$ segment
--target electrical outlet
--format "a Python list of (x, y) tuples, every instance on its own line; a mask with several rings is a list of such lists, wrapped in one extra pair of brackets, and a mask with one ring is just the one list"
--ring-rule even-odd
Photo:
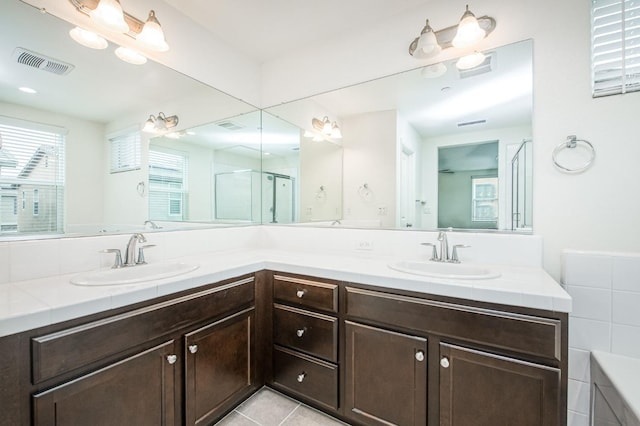
[(357, 251), (358, 250), (369, 251), (373, 250), (373, 242), (371, 241), (359, 241), (356, 246)]

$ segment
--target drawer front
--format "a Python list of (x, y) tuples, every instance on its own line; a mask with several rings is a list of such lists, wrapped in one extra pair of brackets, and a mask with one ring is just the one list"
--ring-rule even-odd
[(322, 405), (335, 410), (338, 406), (338, 369), (335, 365), (318, 360), (311, 357), (276, 346), (274, 350), (274, 383), (296, 393), (304, 396)]
[(252, 304), (254, 299), (254, 278), (250, 277), (196, 293), (129, 312), (32, 339), (32, 368), (33, 382), (37, 383), (74, 370), (94, 364), (103, 364), (113, 359), (119, 353), (135, 346), (175, 332), (197, 322)]
[(274, 342), (279, 345), (296, 349), (332, 362), (337, 362), (337, 352), (338, 322), (336, 318), (277, 304), (274, 304)]
[(384, 313), (384, 323), (435, 334), (452, 337), (479, 344), (561, 361), (561, 321), (554, 319), (531, 316), (430, 300), (347, 287), (346, 314), (350, 316), (380, 322), (380, 312)]
[(337, 312), (338, 308), (338, 285), (334, 283), (326, 283), (302, 278), (292, 277), (274, 274), (274, 299), (291, 304), (332, 312)]

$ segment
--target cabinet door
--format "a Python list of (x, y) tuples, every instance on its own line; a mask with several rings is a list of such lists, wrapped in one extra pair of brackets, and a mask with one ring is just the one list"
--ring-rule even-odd
[(58, 426), (81, 425), (103, 426), (122, 425), (145, 425), (154, 426), (175, 424), (174, 413), (174, 370), (178, 359), (174, 351), (174, 341), (169, 341), (164, 344), (153, 348), (70, 382), (33, 396), (34, 425), (54, 425)]
[(345, 324), (346, 338), (345, 387), (345, 414), (360, 423), (370, 425), (425, 425), (427, 397), (426, 393), (427, 379), (426, 339), (389, 331), (346, 321)]
[(255, 373), (254, 338), (254, 309), (250, 308), (185, 335), (185, 379), (186, 383), (185, 396), (185, 412), (187, 425), (209, 424), (241, 401), (252, 389)]
[(452, 345), (440, 344), (440, 426), (487, 426), (504, 425), (533, 426), (549, 426), (560, 425), (559, 411), (560, 397), (559, 393), (561, 376), (559, 369), (544, 366)]

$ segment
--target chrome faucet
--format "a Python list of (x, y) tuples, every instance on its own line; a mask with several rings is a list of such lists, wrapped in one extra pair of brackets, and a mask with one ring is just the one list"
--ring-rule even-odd
[(136, 259), (135, 252), (136, 242), (143, 243), (147, 241), (143, 234), (139, 233), (134, 233), (130, 238), (127, 245), (125, 253), (125, 259), (124, 266), (132, 266), (136, 265)]
[(158, 229), (162, 229), (162, 227), (158, 225), (154, 222), (150, 220), (146, 220), (144, 223), (144, 227), (145, 226), (150, 223), (151, 229), (155, 230)]
[(437, 239), (440, 243), (440, 252), (438, 257), (438, 261), (443, 262), (448, 262), (449, 260), (449, 255), (448, 242), (446, 232), (442, 231), (440, 231), (438, 235)]

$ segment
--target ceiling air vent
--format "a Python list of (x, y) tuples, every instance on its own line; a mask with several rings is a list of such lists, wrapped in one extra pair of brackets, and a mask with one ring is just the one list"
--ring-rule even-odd
[(496, 65), (496, 52), (487, 53), (483, 62), (475, 67), (469, 69), (463, 70), (458, 70), (460, 79), (463, 79), (480, 75), (491, 72)]
[(46, 56), (20, 47), (17, 47), (13, 53), (13, 59), (17, 62), (24, 65), (36, 68), (59, 75), (65, 75), (72, 71), (76, 66)]
[(223, 128), (231, 131), (235, 131), (243, 129), (245, 127), (238, 124), (234, 123), (230, 121), (222, 121), (224, 122), (215, 123), (219, 126)]

